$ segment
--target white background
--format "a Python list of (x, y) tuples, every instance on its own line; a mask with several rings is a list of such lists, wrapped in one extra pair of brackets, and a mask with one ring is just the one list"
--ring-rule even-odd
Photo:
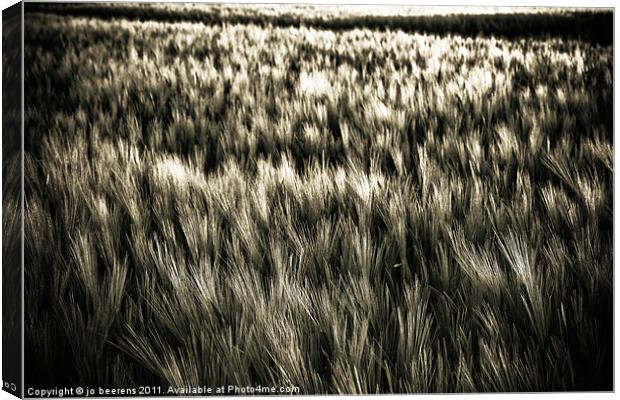
[[(390, 4), (408, 5), (481, 6), (546, 6), (569, 7), (614, 7), (614, 2), (609, 0), (605, 1), (598, 0), (594, 1), (551, 0), (537, 1), (514, 1), (478, 0), (472, 1), (462, 0), (440, 1), (442, 2), (393, 0), (384, 2)], [(517, 400), (526, 398), (543, 397), (547, 399), (565, 399), (569, 400), (594, 399), (606, 399), (615, 397), (614, 393), (562, 393), (558, 394), (506, 394), (502, 395), (492, 394), (472, 394), (460, 395), (472, 400), (479, 399), (486, 399), (500, 397)], [(266, 0), (262, 2), (277, 3), (302, 3), (323, 4), (382, 4), (380, 0), (305, 0), (290, 0), (286, 1), (278, 0)], [(416, 398), (431, 398), (436, 400), (454, 398), (455, 395), (417, 395)], [(614, 143), (617, 138), (616, 120), (618, 105), (614, 101)], [(618, 352), (617, 343), (618, 332), (615, 328), (615, 318), (614, 319), (614, 336), (615, 350), (614, 359), (617, 360)], [(0, 5), (3, 10), (16, 2), (8, 0), (0, 0)], [(614, 28), (614, 54), (617, 54), (618, 31)], [(0, 394), (0, 400), (7, 400), (14, 397), (3, 391)], [(239, 3), (242, 1), (222, 1), (215, 0), (210, 3)], [(618, 298), (614, 296), (615, 317), (617, 316), (618, 304)], [(618, 369), (617, 366), (614, 370), (614, 384), (618, 382)], [(614, 213), (614, 238), (616, 230), (618, 215)], [(614, 77), (618, 76), (618, 66), (614, 59)], [(614, 188), (618, 188), (618, 174), (614, 174)], [(614, 274), (614, 288), (618, 288), (618, 274)], [(614, 99), (617, 99), (618, 88), (615, 84), (614, 93)], [(302, 397), (324, 398), (333, 396), (304, 396)], [(244, 3), (260, 3), (260, 1), (248, 0)], [(388, 398), (388, 395), (380, 395), (373, 398)], [(614, 189), (614, 198), (618, 198), (618, 191)], [(614, 151), (614, 166), (618, 154)], [(409, 397), (408, 395), (398, 395), (398, 398)], [(189, 2), (205, 2), (193, 0), (185, 0)], [(616, 27), (616, 17), (614, 13), (614, 27)], [(270, 398), (265, 395), (257, 398)], [(616, 245), (613, 253), (617, 252)], [(0, 96), (0, 110), (2, 100)], [(2, 178), (0, 174), (0, 187)]]

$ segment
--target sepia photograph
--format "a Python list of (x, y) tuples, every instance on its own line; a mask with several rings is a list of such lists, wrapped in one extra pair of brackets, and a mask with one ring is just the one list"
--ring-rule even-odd
[[(614, 163), (614, 8), (204, 3), (100, 2), (25, 2), (21, 23), (10, 24), (3, 11), (3, 43), (23, 37), (23, 49), (3, 46), (3, 301), (15, 306), (3, 312), (3, 331), (22, 338), (23, 354), (3, 336), (3, 350), (16, 366), (23, 361), (22, 395), (29, 398), (147, 396), (392, 394), (614, 391), (613, 167)], [(22, 79), (23, 91), (6, 89)], [(22, 73), (14, 65), (22, 54)], [(20, 292), (24, 312), (19, 322)]]

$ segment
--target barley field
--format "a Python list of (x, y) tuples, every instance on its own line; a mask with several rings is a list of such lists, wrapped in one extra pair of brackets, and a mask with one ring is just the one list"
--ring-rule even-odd
[[(112, 388), (150, 386), (164, 389), (201, 386), (297, 386), (300, 394), (319, 394), (613, 390), (613, 55), (610, 11), (548, 11), (448, 15), (393, 9), (367, 18), (361, 10), (311, 8), (312, 14), (292, 7), (209, 7), (94, 4), (90, 6), (27, 4), (25, 43), (25, 159), (26, 201), (25, 283), (26, 387), (44, 388), (65, 384)], [(5, 238), (11, 215), (18, 205), (4, 199)], [(18, 160), (4, 159), (3, 168), (18, 168)]]

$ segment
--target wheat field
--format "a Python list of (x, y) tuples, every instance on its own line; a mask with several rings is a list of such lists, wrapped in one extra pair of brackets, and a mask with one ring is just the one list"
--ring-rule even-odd
[[(25, 35), (26, 333), (26, 386), (43, 388), (66, 383), (105, 387), (231, 385), (298, 386), (301, 394), (323, 394), (613, 390), (613, 52), (610, 38), (583, 25), (581, 37), (544, 29), (539, 20), (595, 21), (612, 13), (515, 14), (514, 33), (468, 32), (461, 17), (400, 15), (398, 9), (373, 21), (402, 21), (380, 30), (359, 15), (338, 11), (339, 26), (319, 8), (307, 23), (275, 6), (261, 13), (241, 7), (201, 9), (218, 22), (187, 17), (193, 10), (126, 5), (127, 9), (98, 5), (86, 9), (28, 4)], [(12, 229), (10, 212), (19, 206), (4, 198), (4, 235)], [(406, 18), (427, 18), (422, 31), (406, 29)], [(3, 159), (3, 168), (18, 168), (17, 160)]]

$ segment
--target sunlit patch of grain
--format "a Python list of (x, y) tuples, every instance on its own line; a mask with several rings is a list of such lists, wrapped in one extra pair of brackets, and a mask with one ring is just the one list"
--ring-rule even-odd
[(324, 72), (311, 72), (309, 73), (304, 71), (300, 74), (299, 79), (299, 85), (298, 87), (301, 93), (311, 97), (317, 97), (327, 95), (331, 92), (332, 88), (330, 83), (326, 76)]

